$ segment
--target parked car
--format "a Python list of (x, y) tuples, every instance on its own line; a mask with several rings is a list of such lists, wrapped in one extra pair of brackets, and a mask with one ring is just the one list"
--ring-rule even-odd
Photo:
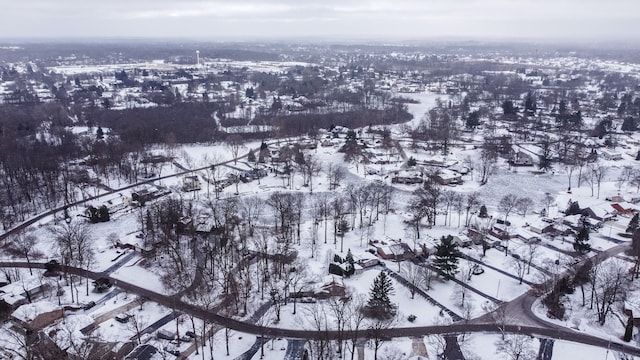
[(494, 247), (496, 249), (503, 252), (506, 251), (506, 247), (500, 244), (495, 244)]
[(180, 341), (185, 342), (191, 342), (192, 340), (193, 339), (189, 336), (185, 334), (186, 335), (184, 335), (180, 337)]
[(196, 334), (192, 331), (188, 331), (184, 334), (187, 336), (191, 338), (196, 338)]
[(476, 264), (472, 267), (472, 274), (475, 275), (479, 275), (484, 273), (484, 270), (480, 265)]
[(156, 332), (156, 336), (161, 339), (170, 340), (174, 340), (176, 336), (175, 333), (172, 332), (167, 330), (161, 329)]
[(118, 314), (115, 318), (115, 320), (121, 323), (126, 323), (129, 321), (132, 316), (133, 315), (127, 314)]
[(165, 346), (163, 349), (164, 349), (164, 351), (168, 353), (177, 357), (180, 356), (180, 351), (178, 350), (174, 347)]
[(83, 308), (84, 310), (88, 310), (95, 306), (96, 305), (95, 301), (90, 301), (89, 303), (85, 304)]

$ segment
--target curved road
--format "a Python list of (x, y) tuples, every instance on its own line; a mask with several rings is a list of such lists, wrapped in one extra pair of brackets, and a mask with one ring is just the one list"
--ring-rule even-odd
[[(217, 323), (237, 331), (268, 337), (281, 337), (305, 339), (334, 339), (357, 336), (361, 338), (369, 337), (366, 331), (360, 331), (357, 335), (347, 330), (342, 333), (333, 330), (325, 331), (303, 330), (265, 327), (228, 318), (202, 308), (196, 305), (187, 303), (170, 295), (161, 294), (121, 280), (114, 279), (102, 272), (95, 272), (73, 267), (61, 266), (61, 269), (75, 275), (86, 277), (94, 280), (103, 277), (107, 277), (117, 286), (131, 293), (146, 297), (150, 300), (185, 313)], [(387, 330), (384, 334), (390, 338), (422, 336), (437, 334), (449, 334), (479, 332), (490, 332), (499, 333), (504, 332), (529, 335), (538, 337), (558, 339), (607, 348), (640, 357), (640, 348), (618, 343), (613, 343), (607, 340), (541, 321), (541, 325), (546, 323), (554, 327), (506, 324), (502, 325), (491, 322), (472, 321), (472, 323), (456, 323), (448, 325), (441, 325), (414, 327), (400, 327)], [(26, 268), (30, 266), (27, 262), (0, 262), (0, 267), (17, 267)], [(521, 298), (521, 304), (526, 305), (533, 296), (525, 294)], [(31, 263), (31, 267), (45, 269), (45, 263)]]

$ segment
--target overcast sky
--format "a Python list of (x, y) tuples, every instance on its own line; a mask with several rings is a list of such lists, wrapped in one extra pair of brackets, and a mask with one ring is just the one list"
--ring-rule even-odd
[(0, 0), (2, 10), (0, 24), (0, 38), (32, 37), (189, 37), (213, 40), (236, 39), (240, 40), (292, 38), (392, 40), (411, 40), (450, 37), (476, 39), (568, 39), (621, 40), (640, 39), (640, 0), (361, 0), (102, 0)]

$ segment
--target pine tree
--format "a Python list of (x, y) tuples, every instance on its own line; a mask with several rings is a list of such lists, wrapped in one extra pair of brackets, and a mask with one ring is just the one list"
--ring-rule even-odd
[(585, 254), (591, 250), (591, 246), (589, 243), (589, 227), (588, 222), (586, 217), (582, 217), (582, 224), (577, 233), (575, 239), (573, 246), (574, 250), (580, 254)]
[(480, 208), (478, 217), (483, 218), (487, 218), (488, 216), (488, 214), (487, 209), (485, 205), (482, 205)]
[(256, 162), (256, 158), (255, 154), (253, 150), (250, 150), (248, 154), (247, 161), (252, 163), (255, 162)]
[(639, 214), (637, 212), (632, 218), (629, 223), (627, 229), (626, 227), (626, 232), (628, 233), (632, 233), (638, 228), (640, 220)]
[(395, 315), (396, 310), (396, 306), (391, 303), (390, 297), (393, 293), (394, 289), (390, 278), (386, 274), (385, 272), (381, 272), (375, 279), (370, 290), (370, 297), (365, 308), (365, 314), (370, 317), (381, 319), (387, 319)]
[(352, 254), (350, 250), (349, 248), (347, 254), (345, 258), (345, 262), (347, 263), (346, 272), (346, 276), (348, 277), (354, 274), (355, 270), (355, 262)]
[(630, 342), (632, 338), (633, 334), (633, 326), (634, 328), (633, 317), (631, 316), (629, 316), (626, 327), (625, 328), (625, 333), (623, 339), (626, 342)]
[(447, 276), (452, 277), (458, 272), (458, 260), (462, 255), (457, 245), (453, 240), (453, 236), (449, 235), (441, 238), (440, 244), (436, 245), (436, 252), (434, 261), (434, 265), (442, 271)]

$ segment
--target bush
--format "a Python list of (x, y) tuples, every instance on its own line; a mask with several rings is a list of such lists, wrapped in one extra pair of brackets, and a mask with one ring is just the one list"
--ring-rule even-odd
[(417, 317), (415, 315), (411, 314), (412, 315), (409, 315), (407, 319), (409, 322), (413, 322), (415, 321)]

